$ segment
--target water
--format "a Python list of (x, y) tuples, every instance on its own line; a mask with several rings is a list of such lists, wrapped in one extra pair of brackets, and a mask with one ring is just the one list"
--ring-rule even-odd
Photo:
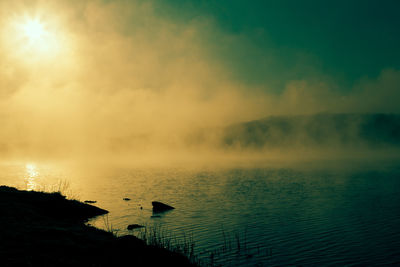
[[(0, 183), (28, 189), (42, 189), (51, 190), (60, 187), (68, 194), (81, 200), (97, 200), (96, 205), (110, 211), (108, 220), (120, 234), (127, 234), (126, 226), (131, 223), (160, 227), (178, 240), (189, 237), (193, 238), (196, 255), (205, 263), (209, 263), (214, 252), (213, 261), (215, 265), (232, 266), (324, 265), (373, 265), (400, 264), (400, 165), (396, 163), (378, 164), (374, 167), (368, 163), (348, 164), (349, 167), (313, 167), (305, 166), (254, 168), (85, 168), (68, 165), (29, 163), (13, 164), (0, 164)], [(155, 199), (175, 206), (175, 210), (162, 214), (158, 217), (152, 217), (151, 203)], [(105, 228), (104, 219), (100, 218), (90, 223)], [(67, 181), (70, 186), (60, 185), (60, 181)], [(131, 201), (124, 201), (123, 197), (129, 197)]]

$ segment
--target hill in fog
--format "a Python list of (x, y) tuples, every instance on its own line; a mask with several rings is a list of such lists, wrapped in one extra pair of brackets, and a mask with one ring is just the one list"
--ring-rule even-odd
[(386, 147), (400, 146), (400, 115), (396, 114), (318, 114), (316, 115), (290, 116), (278, 116), (242, 123), (232, 125), (223, 129), (219, 142), (224, 147), (257, 148), (283, 148), (311, 146), (326, 147), (332, 147), (339, 146), (379, 148)]

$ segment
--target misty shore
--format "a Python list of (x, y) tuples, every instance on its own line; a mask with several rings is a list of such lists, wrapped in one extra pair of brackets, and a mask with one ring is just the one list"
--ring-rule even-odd
[(165, 266), (192, 266), (187, 258), (179, 254), (163, 249), (146, 245), (145, 242), (133, 236), (116, 236), (111, 233), (86, 225), (87, 219), (108, 213), (108, 211), (74, 200), (69, 200), (59, 193), (50, 193), (30, 191), (24, 191), (5, 186), (0, 186), (0, 211), (1, 215), (0, 226), (0, 265), (5, 266)]

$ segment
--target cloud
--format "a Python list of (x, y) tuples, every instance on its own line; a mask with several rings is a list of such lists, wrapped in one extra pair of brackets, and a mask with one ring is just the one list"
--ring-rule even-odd
[[(3, 126), (0, 137), (4, 152), (32, 155), (99, 155), (122, 149), (135, 153), (163, 148), (168, 149), (183, 146), (182, 140), (186, 134), (200, 129), (224, 126), (232, 123), (260, 118), (270, 115), (326, 112), (399, 112), (395, 100), (398, 95), (399, 72), (395, 70), (385, 70), (378, 79), (364, 79), (349, 93), (344, 94), (337, 91), (335, 83), (323, 76), (312, 79), (286, 81), (285, 90), (279, 94), (266, 90), (268, 83), (258, 86), (233, 79), (227, 64), (214, 57), (204, 39), (214, 22), (207, 17), (192, 20), (183, 24), (156, 15), (152, 1), (96, 1), (38, 1), (33, 4), (29, 1), (2, 1), (0, 5), (1, 25), (7, 28), (12, 20), (24, 16), (38, 16), (59, 38), (61, 47), (56, 53), (39, 56), (33, 51), (21, 51), (20, 47), (10, 46), (10, 30), (1, 32), (0, 91), (0, 119)], [(238, 43), (243, 37), (229, 36), (223, 39)]]
[(365, 78), (356, 83), (350, 90), (344, 91), (335, 90), (335, 84), (327, 83), (323, 82), (315, 83), (307, 81), (294, 81), (289, 83), (281, 97), (281, 107), (288, 106), (288, 110), (296, 114), (302, 111), (307, 114), (308, 113), (328, 112), (335, 113), (343, 112), (352, 113), (399, 113), (400, 109), (395, 100), (400, 96), (400, 71), (391, 69), (384, 69), (377, 78)]
[[(2, 55), (10, 68), (25, 70), (24, 76), (13, 70), (9, 76), (6, 71), (2, 71), (1, 78), (2, 92), (6, 91), (9, 96), (1, 99), (3, 107), (1, 111), (4, 128), (2, 141), (8, 143), (11, 149), (38, 151), (54, 150), (58, 152), (72, 150), (104, 150), (115, 140), (126, 140), (133, 136), (147, 136), (146, 141), (159, 144), (196, 127), (205, 127), (225, 124), (239, 119), (243, 120), (261, 115), (262, 105), (254, 106), (260, 100), (252, 101), (256, 97), (239, 92), (227, 77), (226, 71), (219, 64), (208, 60), (207, 52), (197, 41), (197, 32), (202, 28), (202, 23), (179, 25), (156, 17), (150, 3), (119, 1), (110, 2), (94, 1), (83, 1), (73, 6), (70, 1), (59, 1), (55, 4), (49, 1), (41, 1), (33, 10), (27, 7), (24, 12), (31, 16), (38, 16), (62, 41), (62, 48), (58, 54), (40, 57), (33, 51), (20, 52), (18, 47), (10, 46), (8, 40), (2, 43), (8, 53)], [(9, 20), (2, 20), (3, 25), (8, 25)], [(139, 147), (147, 147), (147, 144), (135, 144)]]

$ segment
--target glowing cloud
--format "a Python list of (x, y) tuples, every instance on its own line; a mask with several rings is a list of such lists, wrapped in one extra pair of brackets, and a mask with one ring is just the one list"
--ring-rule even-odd
[(16, 22), (16, 34), (20, 44), (21, 48), (27, 51), (37, 53), (42, 53), (53, 54), (57, 52), (59, 48), (59, 42), (57, 34), (48, 30), (47, 24), (39, 18), (32, 18), (28, 17), (20, 22)]
[(31, 44), (40, 43), (44, 42), (45, 36), (47, 33), (44, 28), (44, 25), (37, 19), (31, 19), (27, 21), (22, 25), (22, 26), (24, 33), (28, 40)]

